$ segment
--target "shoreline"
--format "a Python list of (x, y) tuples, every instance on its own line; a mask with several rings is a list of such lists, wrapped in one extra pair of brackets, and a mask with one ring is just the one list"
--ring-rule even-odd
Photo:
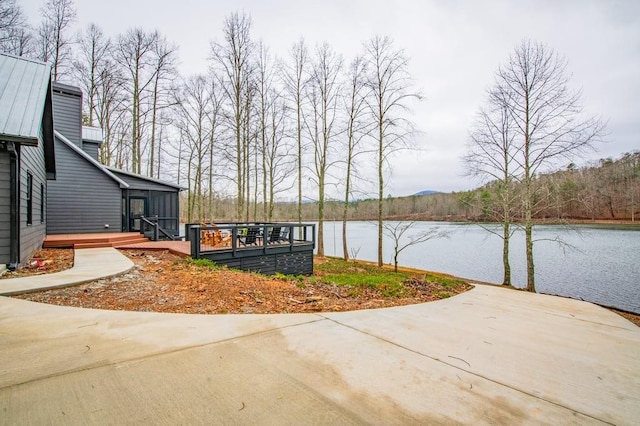
[[(436, 271), (432, 271), (409, 267), (401, 266), (399, 265), (397, 270), (409, 273), (426, 273), (438, 276), (446, 277), (463, 280), (467, 282), (471, 285), (484, 285), (508, 289), (516, 291), (527, 291), (522, 288), (515, 287), (511, 285), (506, 285), (482, 281), (453, 275)], [(557, 294), (537, 292), (535, 293), (556, 297), (581, 301), (593, 304), (609, 310), (625, 318), (640, 328), (640, 313), (636, 313), (611, 306), (600, 304), (590, 301)], [(358, 259), (350, 259), (351, 261), (377, 265), (377, 262)], [(383, 264), (383, 268), (393, 270), (393, 264)], [(326, 256), (324, 257), (341, 258), (334, 256)]]

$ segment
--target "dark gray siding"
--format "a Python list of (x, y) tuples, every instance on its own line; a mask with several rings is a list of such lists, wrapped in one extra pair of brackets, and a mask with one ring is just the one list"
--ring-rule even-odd
[(82, 147), (85, 152), (90, 156), (97, 161), (98, 161), (99, 149), (99, 144), (93, 142), (83, 141), (83, 145)]
[[(47, 234), (111, 232), (117, 232), (121, 231), (122, 211), (122, 193), (118, 183), (104, 173), (61, 141), (55, 138), (55, 145), (57, 176), (56, 181), (49, 181), (48, 192), (47, 221)], [(104, 224), (109, 224), (109, 229), (104, 228)]]
[(6, 264), (10, 262), (10, 201), (9, 164), (10, 164), (8, 151), (0, 151), (0, 264)]
[(53, 115), (55, 130), (63, 134), (70, 141), (82, 149), (81, 122), (82, 124), (82, 100), (81, 93), (75, 88), (53, 83)]
[[(44, 145), (41, 137), (37, 147), (20, 146), (20, 219), (20, 255), (19, 262), (21, 266), (41, 247), (46, 234), (46, 223), (40, 222), (40, 207), (41, 203), (45, 202), (42, 197), (40, 189), (41, 184), (47, 185), (44, 154)], [(32, 224), (27, 226), (27, 173), (32, 174)]]

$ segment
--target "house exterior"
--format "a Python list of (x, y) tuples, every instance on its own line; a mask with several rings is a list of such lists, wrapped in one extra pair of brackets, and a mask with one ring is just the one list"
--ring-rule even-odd
[(50, 179), (55, 179), (56, 170), (54, 146), (54, 137), (50, 66), (44, 63), (0, 53), (0, 264), (14, 268), (24, 263), (42, 244), (46, 231), (47, 188)]
[(75, 87), (51, 81), (49, 64), (0, 53), (0, 264), (13, 268), (24, 264), (42, 244), (46, 234), (61, 234), (139, 231), (141, 216), (158, 216), (158, 224), (170, 235), (179, 235), (178, 192), (183, 189), (177, 185), (107, 167), (99, 163), (98, 158), (102, 137), (102, 129), (82, 126), (82, 91)]

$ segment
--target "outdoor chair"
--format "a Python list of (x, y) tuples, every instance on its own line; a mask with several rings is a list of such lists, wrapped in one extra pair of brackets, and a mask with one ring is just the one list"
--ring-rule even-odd
[(269, 244), (274, 243), (279, 241), (281, 231), (281, 227), (273, 227), (269, 233), (267, 243)]
[(289, 236), (290, 228), (286, 227), (284, 227), (279, 234), (275, 239), (270, 240), (271, 242), (276, 243), (288, 242), (289, 240)]
[(259, 228), (255, 227), (250, 227), (245, 235), (238, 235), (238, 241), (241, 245), (245, 246), (250, 245), (254, 245), (258, 243), (259, 233)]

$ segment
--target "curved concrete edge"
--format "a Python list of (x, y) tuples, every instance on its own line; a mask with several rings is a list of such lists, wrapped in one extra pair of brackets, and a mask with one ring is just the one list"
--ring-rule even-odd
[(72, 286), (125, 273), (129, 271), (134, 267), (134, 263), (115, 248), (91, 248), (87, 249), (75, 249), (74, 254), (74, 266), (67, 270), (56, 273), (0, 280), (0, 295), (8, 296), (47, 290)]
[(38, 409), (38, 418), (82, 423), (118, 422), (171, 419), (181, 423), (225, 418), (228, 423), (434, 424), (451, 423), (482, 424), (584, 424), (599, 423), (632, 424), (640, 415), (640, 364), (636, 356), (640, 348), (640, 330), (614, 313), (590, 303), (487, 286), (478, 286), (470, 291), (441, 301), (400, 307), (338, 313), (273, 315), (200, 315), (113, 311), (56, 306), (0, 297), (0, 325), (4, 347), (3, 368), (0, 372), (0, 408), (11, 423), (23, 423), (31, 417), (30, 401), (45, 401)]

